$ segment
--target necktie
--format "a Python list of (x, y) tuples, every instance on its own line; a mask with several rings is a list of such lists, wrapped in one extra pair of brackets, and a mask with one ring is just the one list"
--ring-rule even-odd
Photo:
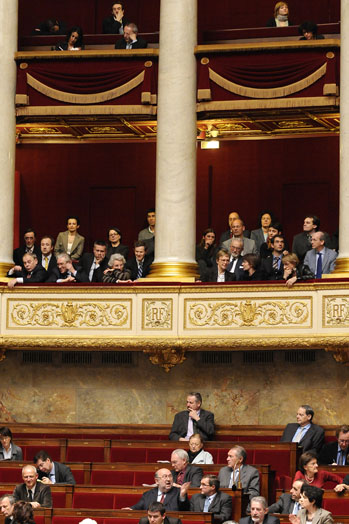
[(318, 253), (317, 267), (316, 270), (316, 278), (319, 279), (322, 277), (322, 252)]
[(210, 504), (210, 498), (208, 497), (207, 496), (205, 500), (203, 512), (208, 512), (208, 511)]
[(274, 271), (278, 270), (278, 266), (280, 258), (281, 257), (274, 257), (273, 262), (273, 267), (272, 265)]
[(28, 490), (28, 497), (30, 502), (31, 502), (33, 501), (33, 497), (32, 492), (31, 490)]
[(30, 272), (27, 274), (27, 278), (30, 279), (32, 275), (32, 273)]
[(292, 514), (297, 515), (300, 508), (300, 506), (299, 502), (295, 502), (294, 504), (294, 508), (293, 509)]
[(339, 450), (337, 456), (337, 464), (340, 465), (345, 465), (345, 452), (341, 450)]
[(139, 263), (137, 275), (137, 279), (141, 278), (143, 273), (143, 261)]
[(292, 442), (297, 442), (298, 444), (301, 440), (303, 435), (303, 429), (305, 428), (300, 427), (297, 431), (292, 440)]
[(48, 268), (48, 257), (45, 256), (44, 259), (45, 260), (44, 265), (46, 271)]
[(163, 492), (161, 495), (160, 502), (159, 500), (160, 503), (164, 503), (165, 498), (165, 494)]
[(186, 469), (182, 470), (178, 473), (176, 483), (180, 485), (182, 485), (184, 480), (185, 470)]

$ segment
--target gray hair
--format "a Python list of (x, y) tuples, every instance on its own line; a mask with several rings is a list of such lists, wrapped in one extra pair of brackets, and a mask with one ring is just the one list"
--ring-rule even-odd
[(112, 254), (109, 260), (108, 265), (109, 267), (113, 267), (114, 261), (117, 260), (121, 261), (124, 265), (126, 262), (125, 257), (122, 255), (118, 253), (114, 253), (116, 254)]
[(254, 502), (260, 503), (263, 507), (265, 510), (268, 506), (268, 504), (266, 500), (263, 496), (254, 496), (250, 501), (251, 505)]
[(1, 496), (0, 501), (1, 502), (5, 501), (3, 500), (7, 498), (8, 498), (11, 505), (15, 505), (13, 504), (17, 501), (16, 500), (13, 495), (9, 494), (5, 494)]
[(66, 253), (59, 253), (56, 258), (57, 258), (57, 260), (61, 258), (66, 262), (71, 262), (72, 260), (70, 256)]
[(125, 25), (130, 28), (136, 35), (138, 32), (138, 28), (136, 24), (132, 22), (129, 23)]
[(188, 454), (185, 450), (181, 449), (175, 449), (177, 450), (173, 450), (172, 454), (176, 454), (179, 458), (186, 461), (187, 462), (189, 462), (189, 458)]

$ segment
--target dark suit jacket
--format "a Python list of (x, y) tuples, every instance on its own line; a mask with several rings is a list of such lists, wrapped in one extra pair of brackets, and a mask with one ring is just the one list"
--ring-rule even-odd
[(266, 280), (282, 280), (283, 278), (283, 265), (281, 261), (280, 268), (277, 270), (273, 269), (273, 255), (269, 255), (268, 257), (262, 259), (261, 262), (261, 270)]
[[(13, 256), (14, 264), (16, 265), (23, 266), (23, 257), (26, 252), (26, 247), (27, 246), (23, 245), (18, 248), (16, 248), (13, 252)], [(33, 252), (37, 255), (39, 262), (41, 255), (41, 251), (39, 246), (34, 245), (34, 249)]]
[[(75, 485), (77, 483), (76, 482), (70, 469), (67, 465), (58, 462), (54, 462), (55, 476), (55, 484), (71, 484)], [(39, 480), (45, 477), (49, 478), (49, 474), (46, 473), (41, 471), (38, 471)]]
[[(143, 49), (147, 48), (147, 42), (141, 37), (137, 35), (137, 40), (131, 45), (132, 49)], [(126, 49), (126, 42), (124, 38), (122, 38), (115, 43), (115, 49)]]
[[(193, 429), (194, 433), (199, 433), (204, 440), (213, 440), (214, 436), (214, 414), (209, 411), (200, 408), (200, 419), (197, 423), (193, 418)], [(189, 412), (186, 410), (180, 412), (176, 414), (174, 419), (169, 437), (169, 439), (174, 441), (179, 440), (180, 437), (185, 437), (187, 433), (189, 416)]]
[[(56, 282), (57, 280), (64, 279), (68, 277), (68, 272), (63, 273), (63, 274), (59, 271), (58, 267), (57, 267), (52, 270), (50, 277), (45, 281), (50, 282)], [(78, 282), (86, 282), (86, 277), (84, 273), (80, 270), (78, 269), (76, 274), (74, 277), (77, 283)]]
[(45, 269), (39, 264), (38, 263), (32, 272), (30, 278), (28, 278), (29, 274), (29, 272), (23, 267), (22, 271), (15, 271), (12, 275), (8, 274), (9, 277), (16, 278), (23, 278), (23, 283), (27, 284), (28, 283), (35, 283), (44, 282), (47, 278), (47, 273)]
[[(192, 465), (188, 464), (186, 467), (183, 483), (188, 482), (192, 483), (190, 487), (199, 487), (200, 485), (201, 480), (203, 476), (203, 470), (199, 467)], [(177, 482), (178, 472), (177, 472), (173, 470), (171, 472), (172, 474), (174, 483), (176, 483)]]
[(120, 244), (120, 245), (116, 247), (112, 247), (110, 244), (107, 249), (107, 253), (106, 258), (108, 262), (112, 254), (116, 254), (117, 253), (123, 255), (126, 261), (127, 261), (128, 257), (129, 249), (127, 245)]
[[(318, 454), (323, 446), (324, 440), (324, 429), (317, 425), (311, 423), (311, 426), (302, 439), (299, 444), (299, 445), (303, 447), (303, 452), (308, 451), (314, 452)], [(289, 423), (286, 427), (281, 438), (281, 442), (291, 442), (299, 426), (297, 423)]]
[[(49, 261), (48, 267), (46, 271), (46, 280), (54, 268), (57, 267), (57, 261), (56, 257), (53, 252), (52, 255)], [(41, 264), (42, 260), (42, 253), (40, 253), (39, 262), (42, 266), (43, 268), (44, 266), (45, 265)]]
[(4, 521), (4, 524), (11, 524), (12, 522), (12, 518), (10, 517), (6, 517)]
[[(84, 253), (79, 262), (78, 269), (86, 280), (84, 281), (89, 282), (89, 276), (90, 270), (94, 260), (94, 256), (93, 253)], [(92, 282), (102, 282), (103, 278), (103, 274), (104, 270), (108, 268), (108, 261), (106, 257), (100, 262), (99, 268), (94, 270), (92, 278)]]
[(103, 33), (106, 34), (120, 34), (120, 29), (121, 25), (124, 26), (128, 24), (128, 20), (124, 17), (121, 22), (119, 22), (115, 20), (113, 15), (111, 15), (103, 20), (102, 29)]
[[(233, 273), (235, 276), (237, 281), (238, 280), (242, 280), (244, 276), (244, 270), (242, 266), (242, 262), (243, 258), (242, 256), (239, 256)], [(233, 265), (233, 261), (231, 261), (227, 267), (227, 271), (231, 272), (230, 271)]]
[[(181, 519), (174, 518), (170, 517), (165, 517), (164, 521), (162, 522), (165, 524), (182, 524), (182, 523)], [(149, 524), (149, 520), (148, 517), (142, 517), (139, 521), (139, 523), (137, 524)]]
[(344, 484), (349, 485), (349, 474), (348, 474), (344, 477), (343, 482)]
[[(48, 508), (52, 507), (52, 499), (50, 487), (51, 486), (40, 483), (37, 483), (35, 488), (34, 501), (39, 503), (43, 507), (48, 507)], [(27, 495), (27, 489), (25, 483), (18, 485), (14, 489), (13, 495), (16, 501), (16, 502), (20, 500), (30, 502), (30, 501)]]
[[(133, 256), (126, 264), (125, 268), (130, 269), (131, 273), (131, 280), (135, 280), (137, 279), (138, 267), (137, 262), (135, 256)], [(150, 270), (150, 267), (153, 261), (153, 257), (150, 255), (146, 255), (143, 261), (143, 272), (142, 277), (143, 277), (147, 276)]]
[(292, 513), (294, 506), (295, 502), (292, 499), (290, 494), (288, 493), (283, 493), (278, 500), (278, 501), (271, 505), (268, 509), (269, 513), (273, 513), (288, 514)]
[[(215, 267), (209, 269), (203, 274), (201, 278), (202, 282), (217, 282), (218, 273), (218, 269), (216, 265)], [(235, 273), (230, 273), (230, 272), (226, 270), (225, 273), (225, 282), (229, 282), (237, 280), (236, 279)]]
[[(280, 522), (278, 518), (267, 514), (266, 515), (263, 521), (263, 524), (280, 524)], [(254, 524), (251, 518), (252, 517), (244, 517), (239, 520), (239, 524)]]
[[(208, 510), (209, 513), (213, 513), (213, 521), (216, 523), (220, 523), (225, 521), (231, 519), (232, 515), (232, 497), (225, 493), (218, 491), (215, 497), (209, 507)], [(190, 501), (190, 511), (199, 512), (203, 512), (206, 497), (203, 495), (198, 493), (193, 495)]]
[[(292, 250), (293, 254), (295, 252), (302, 263), (306, 254), (312, 247), (310, 242), (308, 238), (308, 233), (304, 232), (295, 235), (293, 239)], [(328, 234), (325, 232), (325, 247), (331, 247), (331, 240)]]
[[(335, 441), (324, 445), (319, 455), (319, 464), (328, 465), (330, 465), (337, 462), (338, 447), (338, 443), (339, 442)], [(349, 449), (347, 449), (346, 465), (349, 465)]]
[[(189, 510), (189, 502), (186, 496), (185, 502), (180, 500), (180, 488), (172, 487), (166, 495), (165, 499), (163, 504), (167, 511), (185, 511)], [(158, 493), (158, 487), (156, 487), (144, 493), (139, 501), (131, 507), (134, 510), (147, 510), (151, 503), (156, 502)]]

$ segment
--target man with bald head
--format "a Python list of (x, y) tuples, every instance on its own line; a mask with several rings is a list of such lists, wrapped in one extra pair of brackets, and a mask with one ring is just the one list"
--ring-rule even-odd
[(258, 254), (256, 245), (254, 240), (244, 237), (245, 226), (244, 222), (240, 219), (234, 219), (232, 223), (232, 228), (231, 226), (232, 233), (232, 237), (222, 243), (221, 247), (229, 251), (230, 251), (230, 246), (232, 238), (239, 238), (243, 240), (244, 247), (243, 248), (242, 255), (250, 254), (250, 253), (254, 254)]
[(16, 486), (13, 495), (16, 502), (20, 500), (30, 503), (34, 509), (42, 507), (52, 508), (52, 499), (50, 487), (42, 483), (37, 482), (38, 474), (35, 465), (27, 465), (22, 468), (22, 476), (24, 483)]
[(180, 488), (173, 485), (173, 479), (170, 469), (162, 468), (155, 473), (155, 479), (156, 487), (144, 493), (139, 501), (130, 508), (124, 508), (122, 509), (143, 510), (148, 510), (149, 506), (154, 502), (161, 502), (167, 511), (188, 511), (190, 507), (187, 494), (190, 484), (189, 482), (183, 484)]
[[(229, 214), (228, 218), (229, 228), (227, 231), (223, 232), (220, 238), (220, 244), (222, 244), (227, 240), (228, 240), (233, 237), (232, 225), (234, 220), (240, 218), (239, 214), (235, 211), (233, 211)], [(243, 235), (248, 238), (250, 237), (250, 231), (246, 230), (245, 229)]]

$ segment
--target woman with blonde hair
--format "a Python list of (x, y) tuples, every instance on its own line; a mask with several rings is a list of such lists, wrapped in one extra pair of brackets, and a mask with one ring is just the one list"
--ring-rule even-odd
[(294, 25), (289, 19), (289, 12), (288, 3), (280, 1), (275, 4), (274, 11), (274, 16), (268, 20), (266, 26), (269, 27), (285, 27), (289, 26)]

